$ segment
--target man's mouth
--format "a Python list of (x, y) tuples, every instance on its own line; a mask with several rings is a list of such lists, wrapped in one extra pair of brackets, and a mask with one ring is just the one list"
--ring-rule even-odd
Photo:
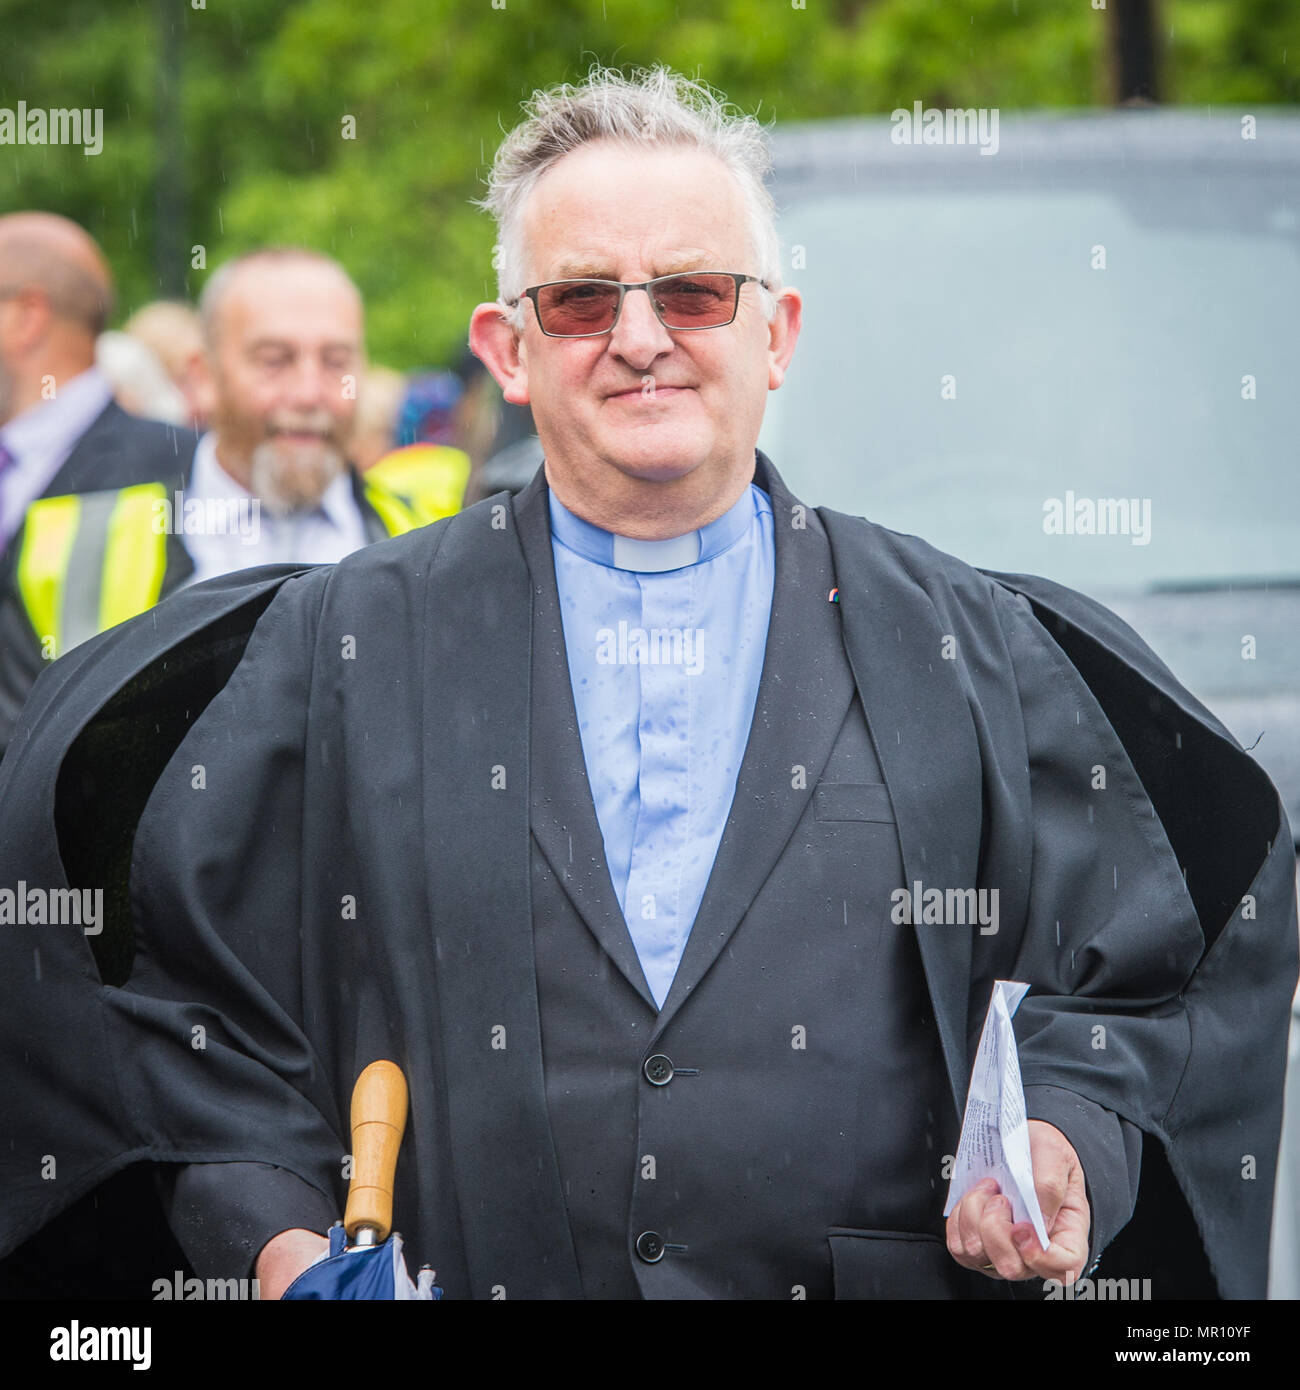
[(284, 441), (294, 444), (316, 444), (328, 441), (329, 435), (319, 431), (300, 429), (282, 429), (273, 427), (268, 432), (269, 437), (278, 441)]
[(651, 390), (641, 387), (630, 388), (625, 391), (611, 394), (607, 399), (622, 400), (630, 400), (639, 398), (649, 400), (660, 399), (680, 394), (692, 388), (671, 386), (658, 386)]

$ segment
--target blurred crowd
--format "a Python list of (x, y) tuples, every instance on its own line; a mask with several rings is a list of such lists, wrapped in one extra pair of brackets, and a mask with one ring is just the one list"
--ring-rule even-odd
[(214, 268), (196, 304), (164, 299), (136, 309), (118, 332), (107, 330), (116, 308), (112, 271), (96, 242), (77, 224), (43, 211), (0, 216), (0, 755), (8, 744), (24, 702), (43, 667), (104, 629), (136, 615), (183, 586), (265, 563), (332, 563), (364, 545), (428, 524), (494, 492), (524, 487), (542, 461), (528, 408), (505, 404), (492, 378), (468, 349), (448, 368), (409, 375), (367, 361), (362, 296), (340, 263), (307, 248), (265, 247)]

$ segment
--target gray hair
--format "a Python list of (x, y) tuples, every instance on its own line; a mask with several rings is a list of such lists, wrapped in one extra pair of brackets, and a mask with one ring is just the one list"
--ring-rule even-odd
[[(709, 152), (721, 160), (737, 179), (747, 207), (750, 237), (758, 262), (758, 274), (774, 292), (780, 289), (780, 256), (773, 200), (763, 181), (772, 164), (763, 128), (756, 118), (735, 111), (720, 94), (661, 65), (635, 70), (630, 77), (596, 64), (581, 85), (564, 84), (535, 92), (524, 108), (528, 118), (512, 130), (499, 147), (488, 180), (488, 196), (473, 202), (493, 215), (499, 232), (492, 256), (502, 303), (517, 298), (525, 287), (526, 273), (520, 227), (523, 207), (543, 173), (564, 156), (588, 141), (607, 139), (640, 148), (682, 146)], [(769, 321), (776, 312), (775, 294), (759, 286), (760, 302)], [(523, 330), (526, 308), (519, 302), (507, 316), (516, 331)]]

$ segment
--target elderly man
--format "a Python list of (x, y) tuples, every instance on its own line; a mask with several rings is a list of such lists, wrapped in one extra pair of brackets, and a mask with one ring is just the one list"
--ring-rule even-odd
[(201, 368), (214, 404), (212, 427), (179, 458), (174, 450), (137, 461), (129, 478), (100, 477), (95, 498), (74, 510), (63, 496), (48, 496), (29, 507), (24, 535), (16, 544), (14, 568), (19, 576), (5, 617), (9, 634), (6, 682), (15, 690), (8, 734), (19, 705), (44, 665), (109, 626), (136, 615), (181, 587), (252, 566), (275, 562), (333, 563), (368, 543), (434, 519), (411, 498), (351, 469), (345, 456), (365, 360), (361, 294), (338, 262), (306, 249), (257, 250), (224, 265), (208, 280), (199, 303), (207, 350)]
[[(73, 1191), (132, 1155), (172, 1166), (171, 1224), (201, 1274), (258, 1276), (271, 1297), (318, 1255), (342, 1204), (348, 1092), (362, 1066), (388, 1056), (409, 1076), (412, 1119), (397, 1171), (396, 1222), (451, 1298), (998, 1297), (1087, 1271), (1133, 1211), (1144, 1130), (1175, 1222), (1197, 1215), (1220, 1294), (1261, 1290), (1295, 943), (1288, 828), (1269, 782), (1128, 630), (1095, 606), (1046, 582), (987, 577), (913, 540), (796, 500), (755, 445), (766, 397), (790, 368), (800, 325), (799, 294), (781, 287), (760, 130), (695, 85), (658, 70), (542, 93), (497, 155), (488, 204), (499, 220), (500, 301), (474, 310), (470, 339), (511, 401), (532, 406), (546, 462), (528, 488), (330, 567), (183, 594), (46, 681), (29, 717), (83, 733), (35, 739), (0, 790), (40, 809), (15, 827), (4, 867), (33, 881), (108, 885), (102, 934), (59, 937), (31, 978), (32, 929), (13, 927), (4, 1018), (43, 1056), (42, 1088), (11, 1067), (19, 1137), (2, 1164), (6, 1239), (60, 1199), (35, 1177), (40, 1153), (57, 1150)], [(996, 978), (1031, 987), (1015, 1018), (1037, 1193), (1050, 1239), (1045, 1249), (987, 1183), (942, 1215), (976, 1040)], [(912, 893), (999, 903), (984, 923), (895, 910)], [(92, 1013), (104, 1045), (75, 1062), (56, 1027), (75, 1007)], [(144, 769), (114, 761), (115, 746), (152, 728), (169, 715)], [(112, 821), (112, 848), (51, 830)], [(112, 705), (87, 695), (82, 672), (111, 673)]]
[[(194, 450), (193, 434), (131, 416), (114, 403), (110, 384), (95, 364), (96, 341), (112, 312), (112, 275), (96, 242), (79, 225), (47, 212), (22, 212), (0, 217), (0, 754), (6, 744), (43, 658), (50, 655), (31, 625), (30, 607), (58, 608), (65, 597), (75, 605), (80, 593), (68, 594), (61, 583), (51, 587), (43, 566), (34, 562), (39, 544), (23, 525), (35, 503), (41, 515), (59, 515), (67, 524), (81, 514), (96, 514), (124, 489), (172, 476)], [(72, 589), (97, 590), (93, 575), (73, 575)]]
[[(367, 511), (358, 476), (350, 471), (344, 454), (356, 411), (357, 383), (365, 368), (362, 297), (341, 265), (318, 253), (291, 248), (256, 251), (220, 267), (205, 286), (199, 302), (213, 402), (212, 429), (201, 438), (188, 484), (196, 518), (209, 512), (213, 501), (227, 502), (234, 512), (257, 510), (258, 520), (254, 536), (233, 527), (219, 532), (202, 525), (185, 534), (197, 581), (268, 561), (335, 562), (383, 533), (367, 535)], [(182, 530), (184, 518), (172, 515), (173, 525)]]

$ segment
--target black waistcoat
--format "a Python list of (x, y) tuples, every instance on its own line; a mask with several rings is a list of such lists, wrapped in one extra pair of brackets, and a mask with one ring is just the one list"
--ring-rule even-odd
[[(831, 1297), (844, 1254), (862, 1249), (868, 1231), (926, 1235), (927, 1268), (942, 1254), (943, 1155), (953, 1153), (958, 1125), (912, 929), (891, 922), (891, 894), (905, 879), (891, 804), (839, 633), (831, 552), (816, 515), (805, 512), (800, 525), (776, 516), (776, 587), (762, 680), (733, 807), (691, 937), (662, 1013), (654, 1007), (607, 871), (574, 710), (548, 533), (537, 517), (519, 519), (534, 593), (531, 791), (533, 919), (547, 1106), (584, 1293), (590, 1297)], [(546, 511), (544, 489), (529, 504)]]

